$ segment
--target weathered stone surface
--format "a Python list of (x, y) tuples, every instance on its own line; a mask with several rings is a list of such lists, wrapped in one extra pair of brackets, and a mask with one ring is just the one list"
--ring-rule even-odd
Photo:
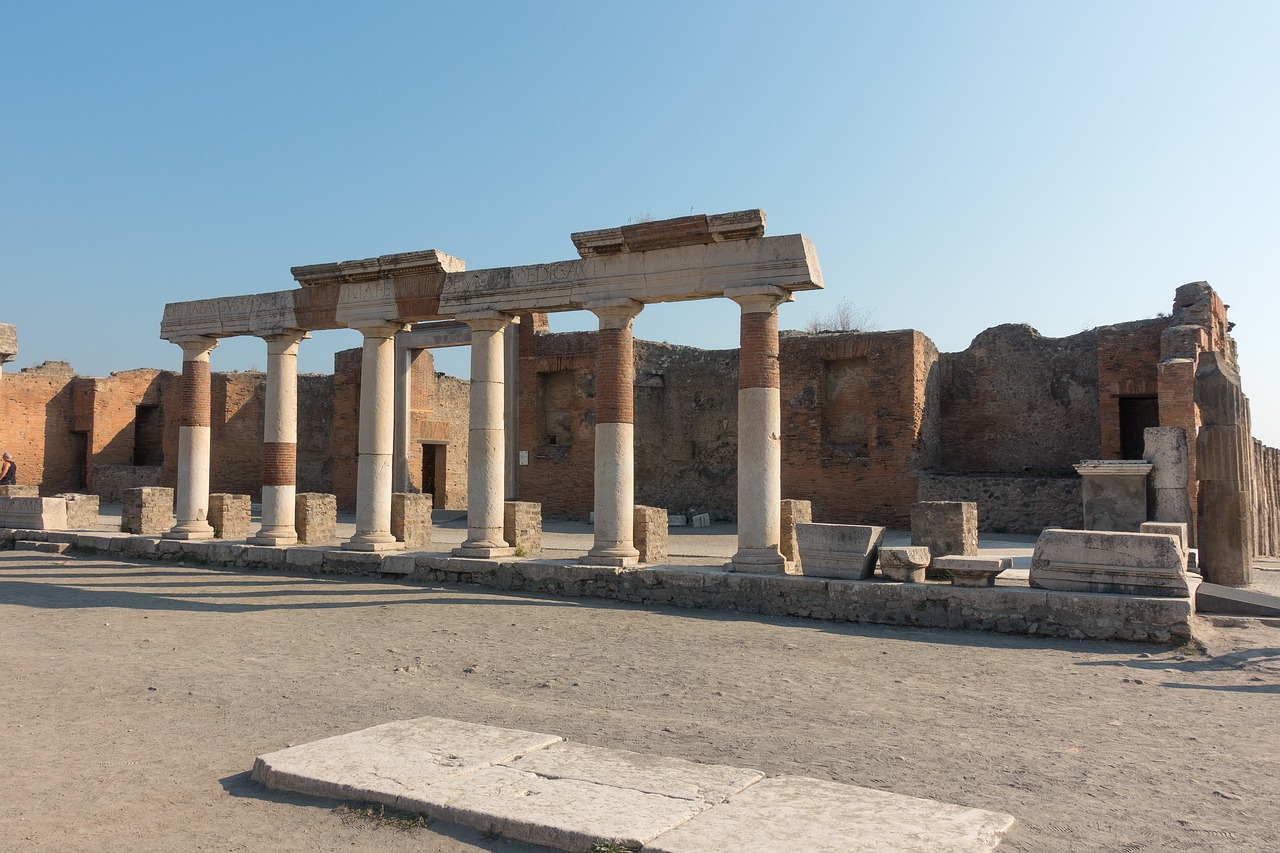
[(58, 498), (20, 497), (0, 497), (0, 527), (19, 529), (24, 528), (34, 530), (63, 530), (67, 528), (67, 506), (65, 500)]
[(922, 583), (925, 579), (925, 574), (932, 561), (932, 555), (926, 546), (908, 546), (906, 547), (880, 547), (879, 552), (879, 564), (881, 572), (887, 579), (897, 582)]
[(299, 544), (324, 545), (331, 544), (337, 540), (337, 501), (335, 495), (320, 493), (298, 493), (295, 499), (295, 523)]
[(100, 501), (98, 495), (70, 493), (56, 496), (66, 500), (67, 528), (74, 530), (96, 530), (98, 526)]
[(11, 324), (0, 324), (0, 364), (12, 360), (18, 352), (18, 341), (16, 327)]
[(691, 526), (695, 528), (704, 528), (709, 527), (711, 522), (710, 515), (706, 513), (700, 513), (692, 516)]
[(933, 556), (956, 555), (973, 555), (977, 553), (978, 533), (977, 504), (972, 502), (926, 501), (914, 504), (911, 513), (911, 545), (928, 547)]
[(1231, 586), (1247, 586), (1251, 579), (1254, 536), (1252, 444), (1249, 425), (1249, 404), (1241, 390), (1239, 375), (1235, 365), (1222, 353), (1206, 352), (1201, 354), (1195, 373), (1195, 401), (1200, 410), (1202, 424), (1197, 435), (1196, 456), (1197, 476), (1200, 481), (1198, 524), (1196, 544), (1200, 552), (1200, 567), (1206, 581)]
[(121, 528), (122, 532), (141, 535), (154, 535), (168, 532), (174, 525), (174, 489), (166, 487), (141, 487), (125, 490), (123, 498)]
[(800, 571), (800, 559), (798, 541), (796, 535), (796, 525), (803, 523), (812, 523), (813, 519), (811, 500), (782, 500), (781, 505), (781, 528), (780, 551), (788, 564), (788, 571), (795, 572)]
[(1155, 521), (1142, 523), (1139, 532), (1150, 534), (1163, 534), (1175, 536), (1185, 550), (1188, 545), (1188, 526), (1184, 523), (1178, 523)]
[(729, 853), (739, 851), (803, 851), (807, 853), (852, 853), (890, 850), (905, 853), (971, 853), (994, 850), (1015, 820), (1010, 815), (803, 777), (782, 776), (766, 779), (731, 797), (728, 803), (702, 813), (645, 846), (647, 853)]
[(994, 587), (996, 577), (1012, 566), (1011, 558), (976, 556), (949, 555), (935, 558), (932, 567), (943, 571), (949, 576), (953, 585), (959, 587)]
[(805, 576), (854, 579), (865, 579), (873, 573), (880, 543), (884, 534), (884, 527), (875, 526), (802, 523), (796, 525), (798, 545), (801, 558), (801, 573)]
[(236, 494), (214, 493), (209, 495), (208, 514), (207, 521), (213, 528), (215, 538), (227, 540), (241, 540), (247, 538), (251, 531), (251, 522), (252, 512), (250, 495)]
[(1151, 463), (1126, 460), (1087, 460), (1074, 466), (1082, 478), (1082, 492), (1085, 530), (1136, 532), (1147, 517), (1147, 477), (1152, 468)]
[(504, 539), (511, 547), (523, 549), (526, 556), (536, 556), (542, 553), (542, 505), (536, 502), (528, 502), (506, 501), (504, 505)]
[(1191, 593), (1186, 568), (1188, 555), (1174, 535), (1099, 531), (1078, 531), (1051, 529), (1043, 532), (1036, 545), (1029, 575), (1030, 585), (1035, 588), (1086, 592), (1188, 598)]
[(637, 505), (634, 508), (633, 532), (634, 544), (639, 553), (638, 561), (642, 564), (653, 564), (665, 561), (668, 556), (668, 517), (666, 509)]
[(1144, 430), (1144, 460), (1151, 464), (1150, 483), (1154, 489), (1186, 489), (1189, 483), (1188, 446), (1186, 432), (1182, 427), (1172, 426), (1150, 427)]
[(32, 498), (39, 497), (39, 486), (35, 485), (8, 485), (4, 486), (0, 486), (0, 497), (28, 497)]
[(429, 494), (405, 493), (392, 493), (390, 531), (406, 550), (423, 550), (432, 543), (432, 514), (433, 496)]

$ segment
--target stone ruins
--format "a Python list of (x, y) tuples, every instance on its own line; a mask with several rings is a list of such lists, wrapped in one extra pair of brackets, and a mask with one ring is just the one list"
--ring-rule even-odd
[[(877, 569), (912, 582), (948, 566), (955, 583), (988, 587), (1008, 566), (977, 556), (977, 532), (1041, 533), (1031, 587), (1061, 591), (1190, 590), (1168, 548), (1123, 537), (1177, 537), (1181, 562), (1219, 583), (1247, 586), (1253, 556), (1280, 554), (1280, 457), (1252, 438), (1226, 306), (1206, 282), (1179, 286), (1169, 314), (1051, 339), (1019, 324), (988, 329), (961, 353), (942, 353), (918, 331), (779, 333), (778, 307), (823, 284), (815, 247), (802, 235), (766, 237), (762, 210), (664, 220), (572, 234), (579, 259), (469, 272), (462, 261), (434, 249), (292, 268), (295, 289), (167, 304), (160, 335), (182, 349), (182, 374), (145, 368), (91, 379), (54, 362), (5, 376), (1, 444), (22, 460), (24, 477), (39, 492), (0, 498), (33, 500), (85, 492), (127, 507), (138, 529), (180, 543), (234, 538), (265, 549), (333, 540), (333, 514), (354, 509), (357, 529), (339, 548), (374, 555), (427, 547), (431, 508), (467, 510), (467, 537), (452, 556), (496, 561), (536, 555), (543, 517), (594, 518), (594, 543), (576, 564), (625, 569), (666, 556), (666, 521), (736, 520), (738, 541), (730, 571), (866, 579)], [(741, 349), (717, 352), (632, 339), (632, 321), (647, 304), (718, 297), (738, 303)], [(333, 376), (298, 376), (297, 353), (309, 337), (338, 327), (360, 330), (364, 347), (337, 355)], [(258, 336), (266, 345), (266, 374), (213, 372), (219, 339)], [(434, 373), (433, 348), (471, 346), (471, 380), (466, 382)], [(1117, 554), (1115, 565), (1071, 564), (1071, 531), (1084, 531)], [(597, 315), (598, 332), (552, 333), (548, 315), (583, 309)], [(0, 527), (39, 529), (43, 504), (0, 509)], [(885, 527), (912, 530), (912, 548), (880, 549)], [(16, 330), (0, 324), (0, 365), (17, 352)], [(248, 501), (261, 503), (261, 527), (247, 535)]]

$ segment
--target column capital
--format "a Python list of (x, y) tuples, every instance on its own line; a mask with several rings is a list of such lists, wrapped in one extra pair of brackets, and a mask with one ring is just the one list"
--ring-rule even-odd
[(513, 320), (511, 316), (495, 310), (475, 310), (456, 315), (455, 319), (467, 324), (473, 332), (478, 331), (501, 331), (511, 324)]
[(360, 331), (366, 338), (392, 338), (398, 333), (407, 329), (407, 324), (390, 320), (382, 320), (373, 319), (350, 322), (347, 327)]
[(768, 313), (773, 311), (780, 305), (794, 300), (794, 294), (790, 291), (780, 287), (769, 285), (752, 285), (726, 290), (724, 295), (737, 303), (741, 307), (742, 313)]
[(218, 339), (208, 336), (191, 336), (171, 339), (171, 343), (179, 346), (183, 350), (184, 361), (192, 361), (198, 359), (212, 351), (219, 343)]
[(600, 328), (622, 328), (639, 314), (644, 307), (644, 303), (628, 298), (619, 298), (615, 299), (603, 300), (584, 304), (585, 308), (595, 314), (600, 322)]
[(311, 337), (310, 332), (297, 329), (290, 329), (267, 334), (259, 335), (268, 345), (269, 352), (282, 350), (296, 345), (302, 341)]

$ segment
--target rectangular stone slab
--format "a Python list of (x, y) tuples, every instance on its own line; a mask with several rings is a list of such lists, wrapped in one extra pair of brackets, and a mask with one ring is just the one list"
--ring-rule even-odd
[(797, 523), (796, 528), (801, 573), (808, 576), (844, 579), (866, 579), (873, 573), (879, 548), (885, 528), (878, 526), (814, 523)]
[(395, 805), (400, 796), (454, 776), (471, 773), (562, 741), (561, 737), (439, 718), (427, 717), (389, 723), (259, 756), (255, 762), (251, 777), (266, 787), (316, 796), (369, 801)]
[(702, 813), (645, 846), (645, 853), (737, 853), (741, 851), (777, 851), (781, 853), (879, 853), (890, 850), (899, 853), (971, 853), (994, 850), (1015, 819), (1010, 815), (821, 780), (790, 776), (767, 779), (731, 797), (728, 803)]

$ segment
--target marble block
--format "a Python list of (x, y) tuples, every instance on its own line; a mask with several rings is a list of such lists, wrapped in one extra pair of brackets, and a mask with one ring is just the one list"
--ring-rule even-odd
[(879, 564), (882, 575), (887, 579), (895, 582), (922, 583), (925, 579), (926, 572), (932, 560), (932, 555), (927, 546), (908, 546), (906, 547), (882, 547), (879, 551)]
[(947, 501), (923, 501), (913, 505), (911, 513), (911, 545), (928, 547), (933, 556), (954, 555), (976, 555), (978, 546), (977, 504), (973, 502)]
[(801, 523), (796, 526), (802, 574), (807, 576), (852, 579), (866, 579), (873, 573), (879, 547), (885, 528), (877, 526)]
[(964, 587), (993, 587), (997, 576), (1012, 567), (1012, 558), (951, 555), (936, 558), (933, 562), (934, 568), (945, 571), (950, 577), (953, 586)]
[(1187, 573), (1187, 553), (1175, 535), (1166, 534), (1048, 529), (1041, 534), (1034, 551), (1029, 577), (1029, 585), (1039, 589), (1186, 598), (1191, 594)]

